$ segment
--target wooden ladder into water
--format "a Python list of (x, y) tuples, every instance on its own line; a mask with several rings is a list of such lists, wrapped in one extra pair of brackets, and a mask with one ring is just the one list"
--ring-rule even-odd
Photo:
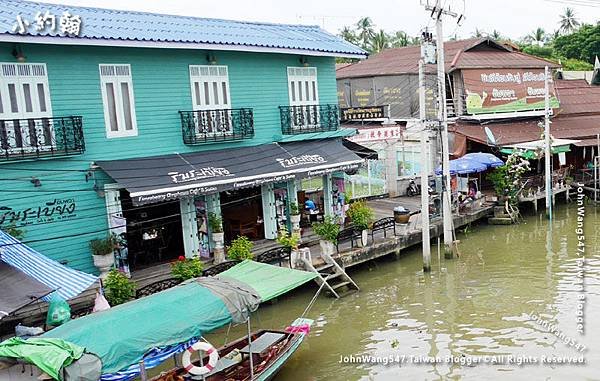
[[(315, 280), (320, 286), (323, 285), (326, 290), (335, 298), (339, 298), (360, 290), (358, 286), (345, 271), (343, 267), (338, 264), (331, 256), (324, 254), (320, 255), (325, 261), (324, 265), (316, 267), (306, 258), (302, 258), (301, 260), (306, 270), (313, 272), (317, 274)], [(342, 290), (348, 290), (343, 293), (339, 292)]]

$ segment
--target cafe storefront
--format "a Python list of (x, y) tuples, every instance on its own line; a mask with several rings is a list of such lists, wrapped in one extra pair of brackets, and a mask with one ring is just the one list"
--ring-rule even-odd
[[(127, 234), (128, 241), (141, 234), (142, 241), (145, 232), (139, 233), (140, 229), (123, 232), (123, 226), (130, 226), (128, 210), (142, 210), (146, 208), (163, 209), (166, 216), (151, 215), (154, 219), (173, 216), (174, 204), (180, 223), (178, 228), (169, 227), (171, 248), (162, 258), (170, 258), (177, 253), (189, 257), (196, 255), (207, 258), (212, 250), (211, 233), (208, 221), (209, 214), (213, 213), (222, 219), (226, 243), (240, 234), (253, 239), (276, 239), (279, 227), (289, 224), (290, 203), (299, 203), (300, 183), (303, 178), (321, 178), (323, 182), (323, 213), (333, 215), (335, 180), (341, 173), (354, 171), (364, 162), (361, 158), (343, 145), (341, 139), (325, 139), (321, 140), (286, 143), (274, 143), (240, 148), (111, 161), (100, 161), (96, 163), (115, 182), (106, 186), (106, 199), (110, 230)], [(137, 218), (136, 227), (144, 222)], [(177, 248), (177, 242), (181, 242), (181, 248)]]

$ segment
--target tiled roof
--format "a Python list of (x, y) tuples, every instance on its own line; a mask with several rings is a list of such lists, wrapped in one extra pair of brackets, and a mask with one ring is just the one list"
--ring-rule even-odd
[[(489, 39), (471, 39), (445, 42), (444, 46), (445, 54), (445, 64), (447, 72), (458, 69), (481, 68), (542, 68), (547, 65), (552, 68), (560, 67), (558, 65), (546, 60), (519, 52), (500, 45)], [(336, 74), (338, 79), (345, 78), (405, 74), (418, 74), (418, 62), (420, 58), (420, 46), (409, 46), (400, 48), (388, 49), (365, 60), (337, 70)], [(426, 71), (433, 73), (436, 68), (432, 65), (427, 65)]]
[[(106, 41), (108, 45), (126, 41), (130, 45), (144, 43), (173, 43), (213, 45), (223, 47), (246, 47), (260, 48), (264, 51), (274, 50), (278, 51), (285, 50), (302, 51), (309, 55), (313, 52), (326, 55), (365, 56), (365, 51), (325, 31), (317, 26), (293, 25), (235, 21), (106, 9), (60, 5), (16, 0), (0, 0), (0, 40), (10, 41), (9, 37), (23, 37), (12, 31), (18, 14), (31, 23), (24, 37), (39, 36), (53, 37), (61, 41), (76, 42), (84, 45), (93, 42)], [(37, 31), (33, 22), (36, 13), (47, 11), (56, 16), (57, 20), (66, 11), (81, 17), (81, 34), (77, 37), (65, 37), (61, 34), (59, 25), (53, 33), (49, 29)]]
[[(555, 85), (560, 104), (558, 115), (575, 115), (598, 114), (600, 117), (600, 86), (591, 86), (584, 80), (555, 80)], [(600, 132), (600, 123), (597, 128)]]
[[(503, 123), (492, 123), (484, 125), (460, 122), (448, 129), (465, 136), (471, 140), (485, 144), (487, 140), (484, 128), (488, 127), (496, 138), (497, 144), (501, 146), (537, 140), (541, 139), (542, 131), (538, 124), (541, 119), (534, 119), (525, 121), (518, 121)], [(573, 139), (582, 139), (595, 137), (600, 130), (600, 115), (557, 117), (552, 119), (551, 130), (551, 135), (556, 138)]]

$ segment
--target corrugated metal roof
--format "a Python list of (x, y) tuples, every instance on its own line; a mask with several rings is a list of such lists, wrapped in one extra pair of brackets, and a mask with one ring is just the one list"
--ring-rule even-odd
[[(539, 140), (543, 130), (537, 125), (542, 119), (532, 119), (528, 120), (502, 123), (476, 124), (472, 124), (464, 122), (459, 122), (453, 126), (449, 127), (450, 130), (465, 136), (471, 140), (485, 144), (487, 140), (486, 134), (484, 129), (487, 127), (491, 130), (499, 145), (507, 145), (535, 140)], [(588, 116), (581, 116), (557, 117), (552, 119), (551, 130), (551, 135), (556, 138), (570, 139), (594, 138), (600, 129), (600, 115), (590, 115)]]
[[(542, 68), (547, 65), (552, 68), (560, 67), (559, 65), (543, 59), (509, 49), (498, 44), (487, 38), (476, 38), (463, 40), (444, 42), (446, 71), (474, 68)], [(418, 63), (421, 55), (420, 46), (409, 46), (400, 48), (388, 49), (365, 60), (337, 70), (336, 75), (338, 79), (346, 78), (406, 74), (418, 74)], [(426, 72), (435, 73), (435, 65), (427, 65)]]
[[(31, 23), (24, 36), (62, 37), (62, 41), (66, 39), (60, 32), (59, 19), (63, 12), (68, 11), (73, 15), (80, 15), (82, 27), (79, 37), (68, 37), (70, 44), (74, 40), (84, 45), (88, 42), (100, 40), (113, 41), (180, 43), (254, 47), (278, 49), (303, 50), (308, 56), (311, 52), (330, 53), (326, 55), (339, 55), (362, 56), (366, 54), (363, 50), (325, 31), (317, 26), (293, 25), (235, 21), (129, 11), (52, 4), (15, 0), (0, 0), (0, 39), (3, 35), (21, 36), (12, 30), (19, 14)], [(51, 32), (49, 28), (37, 32), (33, 21), (37, 12), (46, 11), (56, 16), (57, 27), (55, 32)]]
[(584, 80), (555, 80), (555, 86), (558, 96), (560, 104), (559, 115), (571, 115), (600, 114), (600, 86), (591, 86)]

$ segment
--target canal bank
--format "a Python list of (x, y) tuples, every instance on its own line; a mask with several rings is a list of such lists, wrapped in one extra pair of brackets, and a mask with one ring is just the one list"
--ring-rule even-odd
[[(483, 224), (471, 232), (459, 233), (457, 238), (461, 240), (461, 256), (454, 260), (438, 260), (434, 254), (431, 274), (423, 274), (420, 248), (407, 249), (398, 259), (391, 255), (350, 269), (350, 274), (361, 287), (361, 292), (339, 300), (319, 297), (307, 317), (317, 321), (304, 347), (300, 349), (278, 376), (277, 380), (395, 380), (399, 377), (410, 380), (471, 379), (596, 379), (600, 371), (600, 338), (595, 334), (600, 328), (600, 230), (600, 210), (587, 205), (585, 221), (586, 246), (590, 252), (586, 266), (586, 336), (577, 333), (575, 318), (578, 279), (576, 226), (578, 210), (573, 205), (558, 205), (551, 231), (542, 215), (526, 217), (521, 224), (508, 226), (488, 226)], [(568, 346), (528, 316), (532, 313), (557, 326), (560, 331), (590, 348), (584, 354), (587, 365), (569, 365), (527, 364), (520, 366), (508, 364), (480, 364), (468, 366), (457, 364), (402, 364), (340, 363), (340, 356), (359, 355), (386, 356), (390, 355), (460, 357), (513, 355), (534, 357), (579, 356), (579, 352)], [(261, 307), (256, 320), (261, 327), (283, 327), (302, 311), (315, 290), (307, 287), (281, 299), (276, 305)], [(222, 344), (226, 330), (210, 335), (209, 340), (215, 344)], [(241, 336), (243, 328), (234, 328), (229, 334), (229, 338)]]

